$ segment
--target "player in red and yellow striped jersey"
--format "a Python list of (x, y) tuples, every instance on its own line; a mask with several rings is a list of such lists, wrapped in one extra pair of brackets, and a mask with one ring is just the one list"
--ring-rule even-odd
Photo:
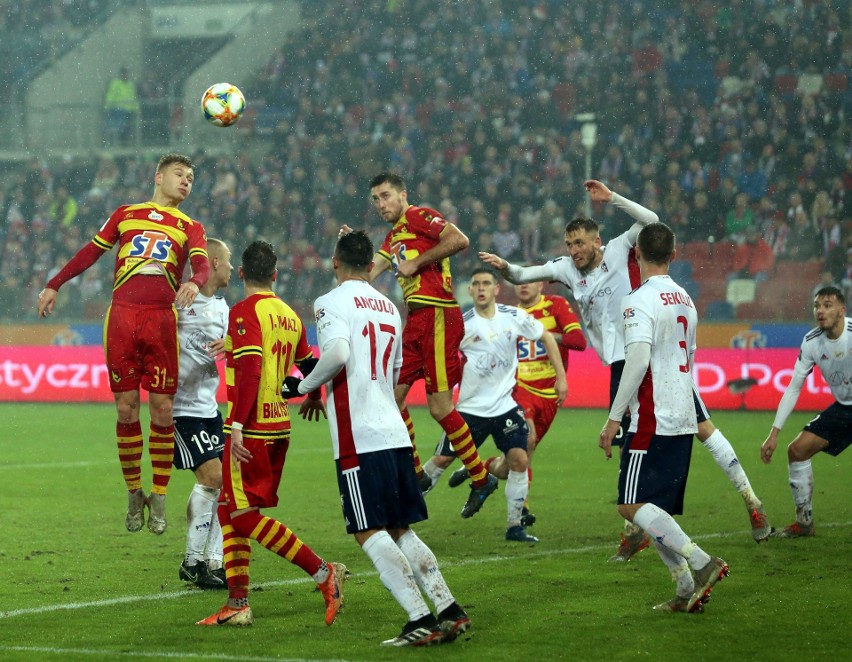
[[(189, 157), (169, 153), (159, 160), (154, 179), (154, 194), (150, 202), (120, 206), (96, 234), (49, 282), (39, 295), (38, 310), (40, 317), (52, 313), (61, 286), (90, 267), (105, 253), (117, 245), (112, 302), (104, 325), (104, 345), (107, 365), (117, 410), (116, 432), (121, 466), (128, 491), (128, 508), (125, 524), (130, 532), (140, 531), (145, 520), (144, 509), (149, 508), (148, 529), (159, 535), (166, 529), (165, 496), (171, 472), (174, 444), (173, 401), (177, 386), (178, 366), (177, 307), (189, 307), (210, 273), (204, 227), (179, 211), (178, 207), (191, 192), (194, 180), (194, 167)], [(149, 392), (150, 425), (149, 448), (153, 474), (151, 494), (147, 498), (141, 487), (141, 460), (143, 440), (139, 417), (141, 387)], [(180, 282), (188, 261), (194, 275), (185, 282)]]
[[(529, 482), (532, 483), (532, 469), (531, 464), (534, 451), (549, 429), (558, 411), (557, 397), (555, 389), (556, 375), (542, 342), (523, 339), (518, 340), (518, 365), (517, 384), (513, 392), (513, 398), (523, 408), (529, 429), (528, 450), (530, 465), (528, 470)], [(520, 308), (539, 320), (556, 339), (567, 375), (570, 350), (583, 351), (587, 345), (579, 320), (567, 300), (557, 295), (542, 294), (544, 285), (539, 281), (514, 286)], [(504, 456), (486, 461), (489, 472), (503, 479), (509, 474)], [(531, 526), (535, 520), (526, 503), (522, 515), (522, 525)]]
[[(464, 324), (460, 308), (453, 294), (449, 258), (469, 245), (468, 238), (436, 210), (408, 203), (405, 182), (397, 173), (382, 172), (370, 180), (371, 199), (381, 217), (392, 226), (374, 257), (374, 265), (370, 272), (371, 281), (388, 269), (392, 269), (401, 287), (408, 311), (403, 333), (403, 365), (395, 390), (395, 396), (414, 445), (414, 430), (405, 406), (405, 398), (413, 383), (420, 379), (425, 379), (427, 402), (431, 416), (444, 430), (459, 458), (463, 460), (472, 480), (471, 492), (462, 512), (462, 517), (469, 517), (478, 512), (487, 497), (496, 489), (497, 480), (489, 476), (481, 460), (466, 422), (456, 410), (453, 401), (453, 388), (461, 379), (460, 343), (464, 334)], [(431, 477), (416, 466), (424, 491), (431, 487)], [(341, 234), (350, 231), (347, 225), (342, 227)], [(416, 465), (420, 462), (415, 450)]]
[[(518, 347), (519, 366), (518, 371), (518, 382), (512, 397), (524, 408), (530, 431), (528, 451), (531, 457), (537, 445), (548, 431), (557, 411), (553, 406), (556, 400), (555, 383), (555, 372), (541, 344), (521, 340)], [(557, 295), (542, 294), (543, 283), (536, 282), (514, 286), (520, 307), (537, 319), (555, 336), (567, 374), (570, 350), (581, 351), (586, 350), (587, 342), (578, 319), (567, 300)]]
[[(226, 440), (223, 455), (223, 484), (218, 512), (223, 535), (224, 564), (229, 593), (228, 601), (219, 611), (197, 623), (201, 625), (251, 625), (253, 618), (248, 602), (249, 570), (252, 540), (304, 570), (317, 583), (326, 603), (326, 624), (331, 625), (343, 601), (342, 586), (346, 576), (345, 565), (328, 563), (320, 558), (283, 523), (261, 513), (260, 509), (278, 506), (277, 493), (289, 445), (290, 417), (287, 402), (282, 398), (281, 389), (294, 364), (303, 364), (312, 357), (303, 323), (292, 309), (271, 291), (277, 272), (277, 259), (270, 243), (257, 239), (243, 251), (239, 274), (245, 285), (245, 298), (231, 308), (225, 342), (228, 409), (225, 425)], [(315, 409), (324, 411), (317, 390), (313, 400)]]

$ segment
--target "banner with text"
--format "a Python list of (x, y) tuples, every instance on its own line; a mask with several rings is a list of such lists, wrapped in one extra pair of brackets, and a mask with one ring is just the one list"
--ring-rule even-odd
[[(108, 374), (103, 361), (103, 350), (96, 346), (0, 346), (0, 402), (112, 402)], [(697, 352), (693, 374), (702, 397), (710, 410), (721, 409), (774, 410), (790, 379), (797, 352), (792, 349), (704, 349)], [(568, 372), (569, 395), (565, 407), (603, 408), (608, 405), (609, 370), (603, 366), (592, 351), (571, 354)], [(798, 410), (819, 411), (834, 402), (829, 389), (817, 369), (807, 380), (797, 404)], [(407, 402), (412, 405), (425, 405), (425, 392), (422, 380), (412, 388)], [(225, 402), (225, 389), (223, 380), (218, 393), (220, 402)]]

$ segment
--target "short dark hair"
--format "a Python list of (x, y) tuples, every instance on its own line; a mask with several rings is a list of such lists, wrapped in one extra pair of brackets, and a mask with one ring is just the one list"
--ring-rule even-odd
[(637, 244), (641, 252), (642, 258), (648, 262), (659, 265), (663, 265), (671, 262), (675, 247), (675, 234), (669, 226), (661, 222), (656, 222), (643, 227), (638, 235)]
[(372, 178), (369, 183), (369, 188), (371, 189), (384, 183), (390, 184), (395, 190), (400, 191), (406, 190), (406, 185), (402, 176), (394, 172), (388, 171), (383, 171)]
[(579, 217), (572, 220), (566, 225), (565, 232), (566, 235), (580, 230), (592, 233), (599, 233), (599, 225), (592, 218)]
[(264, 240), (259, 239), (252, 242), (242, 253), (242, 268), (244, 281), (250, 282), (262, 285), (271, 283), (277, 266), (277, 258), (272, 244)]
[(482, 266), (474, 269), (471, 274), (471, 281), (476, 275), (483, 274), (487, 274), (491, 276), (496, 284), (500, 284), (501, 279), (497, 271), (489, 267)]
[(178, 163), (194, 170), (195, 166), (189, 156), (177, 153), (169, 153), (164, 155), (159, 159), (156, 172), (160, 172), (166, 167), (175, 163)]
[(356, 270), (365, 270), (370, 264), (375, 252), (373, 244), (366, 232), (362, 230), (356, 230), (343, 235), (339, 238), (336, 245), (334, 255), (342, 264), (351, 269)]
[(845, 306), (845, 298), (841, 290), (835, 286), (831, 285), (820, 288), (814, 295), (814, 299), (821, 297), (829, 297), (833, 296), (837, 299), (839, 303)]

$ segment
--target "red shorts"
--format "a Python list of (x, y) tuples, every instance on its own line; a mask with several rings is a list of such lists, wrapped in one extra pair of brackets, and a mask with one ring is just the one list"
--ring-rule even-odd
[(177, 329), (177, 313), (174, 307), (137, 305), (114, 301), (108, 310), (104, 326), (104, 346), (111, 391), (115, 393), (137, 390), (141, 387), (150, 392), (168, 394), (174, 394), (177, 389), (179, 357)]
[(243, 443), (253, 456), (249, 462), (243, 463), (233, 460), (231, 453), (231, 435), (227, 434), (223, 454), (223, 495), (231, 512), (251, 507), (268, 508), (278, 506), (278, 490), (289, 445), (289, 437), (273, 440), (244, 438)]
[(513, 398), (524, 411), (527, 421), (532, 422), (535, 428), (537, 440), (541, 441), (549, 429), (559, 409), (556, 399), (549, 399), (534, 394), (520, 387), (514, 389), (513, 394)]
[(464, 334), (464, 323), (460, 307), (442, 308), (429, 306), (410, 310), (402, 333), (403, 355), (403, 363), (399, 379), (400, 384), (411, 385), (419, 379), (425, 379), (426, 394), (450, 391), (461, 379), (461, 363), (459, 353), (459, 347)]

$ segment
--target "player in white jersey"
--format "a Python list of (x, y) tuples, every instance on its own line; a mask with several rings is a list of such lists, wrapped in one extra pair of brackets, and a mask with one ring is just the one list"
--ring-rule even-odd
[(227, 287), (232, 270), (230, 249), (220, 239), (208, 238), (208, 253), (211, 270), (210, 276), (190, 307), (178, 309), (178, 333), (180, 352), (178, 387), (174, 401), (175, 435), (174, 466), (179, 469), (191, 469), (197, 478), (187, 502), (187, 533), (185, 557), (179, 569), (179, 578), (205, 589), (227, 589), (223, 565), (223, 541), (216, 510), (222, 479), (221, 457), (224, 446), (223, 422), (216, 399), (220, 376), (216, 365), (217, 357), (223, 356), (229, 309), (223, 298), (216, 295), (219, 289)]
[[(382, 643), (388, 646), (426, 645), (452, 640), (470, 627), (470, 619), (455, 600), (440, 571), (435, 555), (417, 536), (409, 525), (427, 519), (427, 511), (414, 470), (412, 444), (393, 395), (402, 364), (401, 319), (396, 306), (368, 283), (374, 251), (368, 236), (362, 231), (354, 231), (339, 237), (333, 260), (338, 287), (317, 299), (314, 305), (321, 356), (312, 373), (302, 381), (288, 376), (283, 390), (284, 397), (298, 397), (326, 384), (327, 408), (346, 529), (353, 536), (376, 567), (381, 581), (408, 614), (408, 620), (400, 635)], [(312, 419), (311, 404), (303, 404), (300, 414)], [(431, 611), (422, 594), (434, 604), (437, 616)]]
[(771, 431), (761, 447), (761, 457), (764, 463), (770, 463), (776, 448), (779, 434), (796, 403), (806, 379), (816, 365), (819, 369), (836, 401), (808, 423), (787, 448), (789, 481), (796, 510), (796, 522), (773, 535), (784, 538), (814, 536), (812, 505), (814, 480), (811, 458), (821, 451), (836, 457), (852, 443), (852, 319), (846, 316), (845, 298), (840, 289), (829, 285), (817, 291), (814, 300), (814, 315), (818, 326), (806, 334), (802, 343), (790, 383), (782, 396)]
[[(536, 543), (539, 539), (529, 534), (521, 523), (522, 512), (529, 488), (528, 475), (529, 459), (527, 450), (528, 430), (523, 411), (512, 397), (518, 365), (517, 344), (519, 338), (542, 341), (556, 373), (557, 401), (560, 405), (567, 395), (567, 382), (558, 346), (552, 335), (533, 316), (514, 306), (496, 305), (496, 299), (499, 289), (497, 274), (489, 268), (480, 268), (473, 271), (469, 287), (475, 306), (464, 314), (464, 335), (459, 348), (465, 359), (456, 408), (468, 423), (477, 449), (490, 435), (505, 456), (509, 469), (505, 490), (507, 502), (507, 527), (505, 537), (508, 541)], [(456, 457), (445, 433), (434, 455), (423, 467), (433, 486)]]
[(618, 391), (598, 441), (607, 458), (611, 458), (611, 445), (627, 407), (631, 407), (632, 421), (621, 452), (618, 486), (618, 511), (621, 516), (642, 528), (653, 539), (660, 557), (671, 572), (677, 586), (675, 598), (654, 608), (674, 612), (700, 612), (715, 583), (728, 573), (728, 565), (721, 559), (708, 555), (685, 534), (671, 515), (683, 513), (683, 498), (688, 475), (693, 435), (697, 432), (697, 418), (693, 401), (692, 360), (696, 345), (697, 314), (688, 294), (668, 276), (668, 267), (674, 255), (675, 237), (669, 226), (658, 223), (643, 228), (639, 235), (636, 250), (642, 285), (621, 300), (625, 344), (625, 364)]
[[(589, 341), (604, 364), (610, 366), (610, 406), (615, 396), (624, 364), (623, 333), (619, 307), (621, 299), (636, 285), (635, 260), (631, 259), (630, 252), (641, 229), (659, 220), (655, 213), (615, 193), (599, 181), (590, 180), (583, 183), (594, 201), (611, 203), (631, 215), (637, 221), (627, 231), (602, 246), (598, 225), (591, 219), (579, 218), (567, 223), (564, 240), (571, 258), (559, 257), (539, 266), (519, 267), (491, 253), (479, 253), (482, 259), (502, 272), (509, 282), (517, 283), (541, 280), (559, 281), (571, 290), (579, 309)], [(730, 442), (710, 421), (710, 415), (695, 388), (693, 393), (698, 421), (698, 437), (743, 499), (748, 513), (754, 539), (757, 543), (766, 540), (772, 531), (761, 502), (755, 494)], [(618, 551), (609, 561), (627, 561), (650, 543), (638, 528), (626, 525)], [(629, 425), (629, 416), (625, 417), (618, 435), (619, 441)]]

